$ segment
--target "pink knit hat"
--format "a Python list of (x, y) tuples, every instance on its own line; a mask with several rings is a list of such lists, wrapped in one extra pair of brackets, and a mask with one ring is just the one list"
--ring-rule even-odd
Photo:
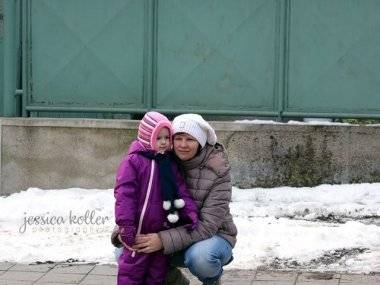
[(152, 149), (157, 151), (157, 145), (156, 147), (157, 140), (157, 136), (161, 129), (164, 127), (168, 128), (169, 132), (170, 142), (172, 142), (172, 133), (173, 135), (171, 124), (167, 117), (157, 112), (152, 111), (146, 113), (140, 122), (138, 130), (138, 135), (137, 137), (141, 144), (148, 149)]

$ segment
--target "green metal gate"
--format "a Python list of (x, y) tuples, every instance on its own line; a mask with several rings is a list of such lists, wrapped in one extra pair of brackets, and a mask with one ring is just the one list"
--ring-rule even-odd
[(292, 0), (289, 4), (288, 58), (288, 72), (285, 110), (284, 115), (294, 115), (326, 113), (338, 117), (342, 114), (353, 117), (358, 115), (379, 117), (380, 109), (380, 0)]
[(3, 56), (4, 54), (3, 47), (4, 27), (3, 22), (4, 22), (3, 4), (2, 0), (0, 0), (0, 114), (3, 114), (3, 98), (4, 82), (3, 84), (4, 72), (3, 68), (4, 66)]
[[(4, 42), (4, 78), (16, 78), (3, 84), (4, 115), (16, 115), (11, 110), (17, 89), (22, 89), (22, 112), (24, 116), (58, 116), (64, 112), (93, 113), (141, 113), (151, 108), (170, 113), (193, 112), (211, 114), (226, 114), (289, 117), (299, 116), (348, 117), (367, 117), (380, 118), (380, 17), (380, 1), (376, 0), (86, 0), (6, 0), (5, 5), (6, 35)], [(17, 83), (17, 67), (10, 67), (12, 62), (17, 66), (17, 58), (22, 58), (22, 82)], [(11, 51), (12, 46), (17, 50), (18, 42), (22, 42), (22, 55)], [(22, 29), (21, 36), (17, 36), (18, 25)]]
[(144, 108), (147, 93), (144, 88), (146, 53), (151, 52), (145, 36), (147, 27), (144, 2), (140, 0), (115, 0), (111, 1), (99, 0), (64, 1), (58, 0), (34, 0), (22, 2), (25, 22), (25, 61), (26, 111), (33, 111), (47, 110), (106, 111), (117, 109), (134, 110)]

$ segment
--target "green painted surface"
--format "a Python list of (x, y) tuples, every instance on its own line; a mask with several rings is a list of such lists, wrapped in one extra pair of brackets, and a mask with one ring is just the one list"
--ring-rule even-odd
[[(20, 58), (16, 51), (19, 45), (17, 31), (22, 21), (23, 68), (22, 73), (24, 94), (22, 104), (24, 116), (45, 116), (112, 117), (128, 114), (142, 113), (149, 109), (156, 109), (166, 113), (197, 112), (207, 114), (249, 115), (282, 117), (367, 117), (380, 118), (380, 16), (380, 1), (374, 0), (139, 0), (0, 0), (0, 9), (4, 8), (8, 25), (4, 25), (3, 41), (0, 22), (0, 115), (15, 116), (17, 103), (14, 94), (19, 77), (17, 63)], [(19, 20), (18, 12), (23, 13)]]
[(17, 23), (16, 19), (17, 15), (17, 5), (18, 1), (3, 1), (4, 20), (3, 31), (3, 85), (2, 112), (2, 116), (12, 117), (16, 115), (15, 108), (16, 107), (15, 96), (14, 96), (17, 84), (16, 72), (17, 42), (16, 44), (17, 30)]
[(290, 10), (289, 83), (288, 110), (304, 111), (309, 112), (315, 111), (332, 112), (372, 113), (379, 114), (380, 110), (380, 47), (380, 0), (367, 0), (363, 1), (353, 0), (292, 0)]
[(249, 0), (226, 1), (180, 0), (166, 0), (158, 2), (157, 67), (157, 98), (156, 107), (161, 108), (178, 108), (193, 109), (198, 108), (215, 110), (275, 110), (276, 99), (274, 94), (275, 76), (275, 33), (276, 1), (268, 0), (253, 1)]
[(4, 115), (3, 114), (3, 95), (4, 89), (3, 78), (4, 72), (3, 49), (3, 0), (0, 0), (0, 116)]
[(26, 77), (33, 87), (28, 90), (28, 105), (50, 106), (117, 107), (141, 107), (143, 103), (143, 64), (144, 42), (144, 1), (138, 0), (113, 0), (112, 2), (104, 0), (65, 0), (35, 0), (29, 2), (25, 9), (28, 14), (27, 28), (31, 31), (31, 41), (26, 42), (31, 49), (26, 55), (31, 71)]

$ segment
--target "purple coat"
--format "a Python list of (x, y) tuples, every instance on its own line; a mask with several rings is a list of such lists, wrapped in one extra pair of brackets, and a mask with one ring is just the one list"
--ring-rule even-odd
[[(135, 140), (131, 145), (126, 156), (122, 160), (117, 171), (116, 182), (114, 193), (116, 199), (115, 208), (115, 215), (116, 223), (119, 227), (121, 236), (124, 242), (131, 247), (134, 243), (136, 234), (158, 233), (160, 231), (169, 228), (169, 223), (166, 218), (167, 213), (163, 208), (163, 202), (160, 189), (159, 172), (157, 163), (137, 153), (145, 150), (139, 141)], [(185, 202), (185, 206), (179, 212), (180, 222), (187, 224), (192, 228), (197, 224), (198, 220), (197, 208), (191, 196), (186, 188), (184, 179), (180, 173), (175, 162), (173, 160), (172, 168), (178, 187), (178, 194)], [(149, 195), (146, 207), (144, 204), (148, 189), (151, 189)], [(153, 166), (154, 168), (151, 184), (150, 182), (151, 170)]]

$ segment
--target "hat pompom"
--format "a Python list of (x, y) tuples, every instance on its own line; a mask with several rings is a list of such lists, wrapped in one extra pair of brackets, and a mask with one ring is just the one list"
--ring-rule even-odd
[(163, 209), (168, 210), (171, 208), (171, 203), (168, 199), (167, 201), (163, 201)]
[(182, 199), (176, 199), (175, 201), (174, 199), (174, 204), (175, 208), (180, 209), (184, 207), (185, 205), (185, 201)]
[(168, 215), (167, 218), (170, 223), (175, 223), (179, 220), (178, 213), (176, 212), (173, 213)]

